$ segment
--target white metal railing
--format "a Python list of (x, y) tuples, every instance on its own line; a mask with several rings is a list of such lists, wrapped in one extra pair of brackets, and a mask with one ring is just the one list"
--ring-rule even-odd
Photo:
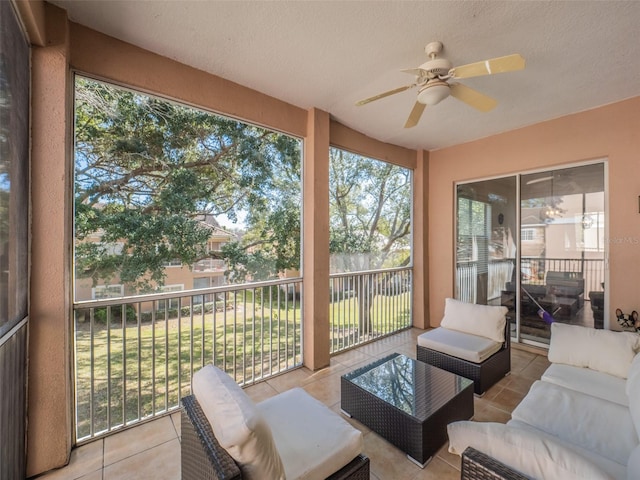
[(412, 326), (412, 266), (391, 269), (335, 274), (330, 275), (330, 352), (333, 354), (396, 332)]
[(216, 259), (204, 259), (197, 262), (193, 265), (193, 270), (196, 272), (225, 272), (227, 265), (224, 260)]
[(302, 365), (302, 333), (300, 288), (301, 278), (265, 282), (113, 299), (78, 302), (74, 306), (75, 395), (76, 441), (80, 443), (177, 408), (181, 397), (190, 394), (190, 380), (195, 370), (211, 362), (227, 372), (241, 385), (246, 385)]
[[(588, 299), (589, 292), (596, 291), (603, 291), (602, 283), (604, 279), (604, 261), (600, 259), (567, 259), (553, 258), (521, 257), (521, 269), (523, 277), (523, 283), (545, 285), (546, 273), (551, 271), (580, 273), (584, 281), (584, 298)], [(501, 291), (505, 289), (506, 283), (513, 281), (513, 274), (514, 264), (513, 260), (498, 260), (488, 262), (488, 284), (487, 299), (501, 298)], [(456, 274), (456, 298), (466, 302), (475, 303), (477, 298), (477, 287), (476, 283), (477, 271), (477, 262), (461, 262), (457, 265)]]

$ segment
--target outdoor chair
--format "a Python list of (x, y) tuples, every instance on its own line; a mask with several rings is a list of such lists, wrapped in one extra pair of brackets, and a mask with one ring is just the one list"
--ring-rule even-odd
[(300, 388), (295, 388), (255, 404), (229, 375), (211, 364), (196, 372), (192, 381), (193, 395), (182, 398), (181, 445), (182, 480), (288, 479), (342, 479), (369, 480), (369, 459), (361, 453), (363, 445), (362, 433), (333, 411)]
[(493, 385), (510, 372), (510, 324), (506, 320), (507, 308), (502, 306), (491, 306), (465, 303), (447, 297), (445, 305), (445, 314), (440, 327), (426, 332), (418, 337), (417, 356), (418, 360), (470, 379), (474, 381), (474, 393), (480, 397)]

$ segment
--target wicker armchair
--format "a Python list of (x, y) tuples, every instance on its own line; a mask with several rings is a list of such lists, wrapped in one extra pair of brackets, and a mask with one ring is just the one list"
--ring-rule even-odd
[(417, 359), (421, 361), (442, 369), (470, 379), (474, 381), (474, 393), (480, 396), (484, 394), (487, 390), (510, 372), (511, 366), (510, 323), (505, 321), (505, 326), (504, 341), (500, 350), (487, 359), (480, 363), (476, 363), (421, 346), (417, 344)]
[[(233, 459), (219, 444), (208, 421), (195, 397), (191, 395), (182, 399), (181, 434), (181, 462), (182, 480), (239, 480), (243, 478), (240, 469)], [(369, 460), (366, 456), (360, 455), (337, 472), (330, 476), (329, 480), (349, 479), (354, 480), (369, 480)]]
[(528, 478), (491, 457), (469, 446), (462, 454), (461, 473), (461, 480), (527, 480)]

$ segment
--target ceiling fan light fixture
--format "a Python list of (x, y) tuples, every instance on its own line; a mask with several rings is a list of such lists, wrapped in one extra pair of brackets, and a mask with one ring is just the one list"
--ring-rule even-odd
[(417, 97), (417, 101), (428, 106), (432, 106), (437, 104), (446, 98), (450, 95), (450, 89), (448, 83), (441, 81), (430, 83), (421, 89)]

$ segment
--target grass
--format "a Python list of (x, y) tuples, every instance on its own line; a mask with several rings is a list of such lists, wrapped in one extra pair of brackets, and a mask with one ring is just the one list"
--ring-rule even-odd
[[(171, 319), (163, 312), (157, 312), (154, 321), (110, 322), (110, 328), (103, 324), (85, 322), (76, 324), (76, 430), (78, 440), (121, 425), (151, 416), (178, 406), (180, 398), (190, 393), (190, 380), (194, 372), (202, 366), (212, 362), (229, 373), (241, 384), (250, 384), (264, 376), (283, 371), (301, 363), (301, 314), (299, 305), (263, 306), (247, 301), (234, 309)], [(350, 345), (380, 336), (410, 325), (410, 293), (393, 296), (375, 296), (368, 327), (361, 333), (358, 328), (358, 304), (354, 297), (330, 305), (331, 351), (335, 352)]]

